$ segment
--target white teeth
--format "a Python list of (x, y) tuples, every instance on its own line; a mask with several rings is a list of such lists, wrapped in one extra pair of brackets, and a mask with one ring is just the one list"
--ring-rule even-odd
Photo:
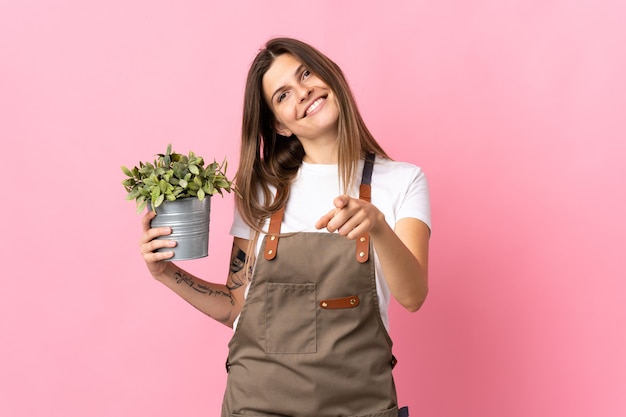
[(317, 108), (321, 103), (323, 100), (323, 98), (319, 98), (308, 107), (305, 113), (307, 115)]

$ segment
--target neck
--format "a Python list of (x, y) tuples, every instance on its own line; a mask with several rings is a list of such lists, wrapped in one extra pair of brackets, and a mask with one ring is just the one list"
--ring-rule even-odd
[(325, 151), (317, 149), (308, 149), (305, 146), (305, 155), (303, 159), (304, 162), (312, 164), (338, 164), (338, 154), (336, 149)]
[(332, 140), (320, 140), (319, 138), (314, 140), (300, 140), (305, 151), (305, 155), (303, 159), (304, 162), (314, 164), (338, 164), (338, 141), (336, 138)]

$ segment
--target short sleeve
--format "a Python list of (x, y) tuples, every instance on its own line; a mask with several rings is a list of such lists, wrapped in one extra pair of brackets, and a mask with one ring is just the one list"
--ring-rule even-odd
[(251, 231), (250, 227), (246, 224), (241, 215), (235, 204), (233, 222), (230, 229), (230, 234), (234, 237), (245, 239), (251, 239)]
[(415, 218), (423, 222), (432, 230), (430, 199), (428, 181), (424, 172), (418, 167), (414, 167), (407, 185), (406, 191), (403, 199), (396, 213), (396, 219), (407, 218)]

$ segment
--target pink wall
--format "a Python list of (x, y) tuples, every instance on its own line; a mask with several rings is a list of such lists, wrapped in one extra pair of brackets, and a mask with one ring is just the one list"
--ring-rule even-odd
[[(430, 300), (414, 315), (392, 308), (393, 333), (400, 362), (396, 373), (402, 402), (411, 405), (414, 415), (433, 417), (622, 416), (626, 414), (626, 272), (624, 253), (626, 246), (626, 138), (623, 119), (626, 108), (626, 52), (625, 7), (618, 1), (399, 1), (239, 2), (112, 0), (106, 2), (25, 0), (0, 2), (0, 132), (3, 162), (0, 316), (0, 416), (152, 417), (217, 416), (225, 379), (223, 364), (230, 330), (210, 321), (150, 279), (138, 254), (139, 218), (124, 197), (119, 168), (163, 151), (169, 141), (180, 151), (193, 149), (207, 157), (230, 157), (232, 174), (236, 165), (244, 75), (258, 47), (270, 36), (289, 34), (311, 42), (334, 58), (346, 71), (369, 126), (394, 157), (422, 165), (430, 177), (434, 215)], [(232, 197), (214, 201), (210, 257), (186, 264), (190, 270), (220, 281), (226, 276)]]

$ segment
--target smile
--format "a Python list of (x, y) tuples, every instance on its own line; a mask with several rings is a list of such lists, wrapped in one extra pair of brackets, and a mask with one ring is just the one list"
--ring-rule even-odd
[(325, 97), (320, 97), (311, 104), (305, 111), (304, 117), (308, 116), (310, 114), (316, 110), (323, 102), (325, 99)]

